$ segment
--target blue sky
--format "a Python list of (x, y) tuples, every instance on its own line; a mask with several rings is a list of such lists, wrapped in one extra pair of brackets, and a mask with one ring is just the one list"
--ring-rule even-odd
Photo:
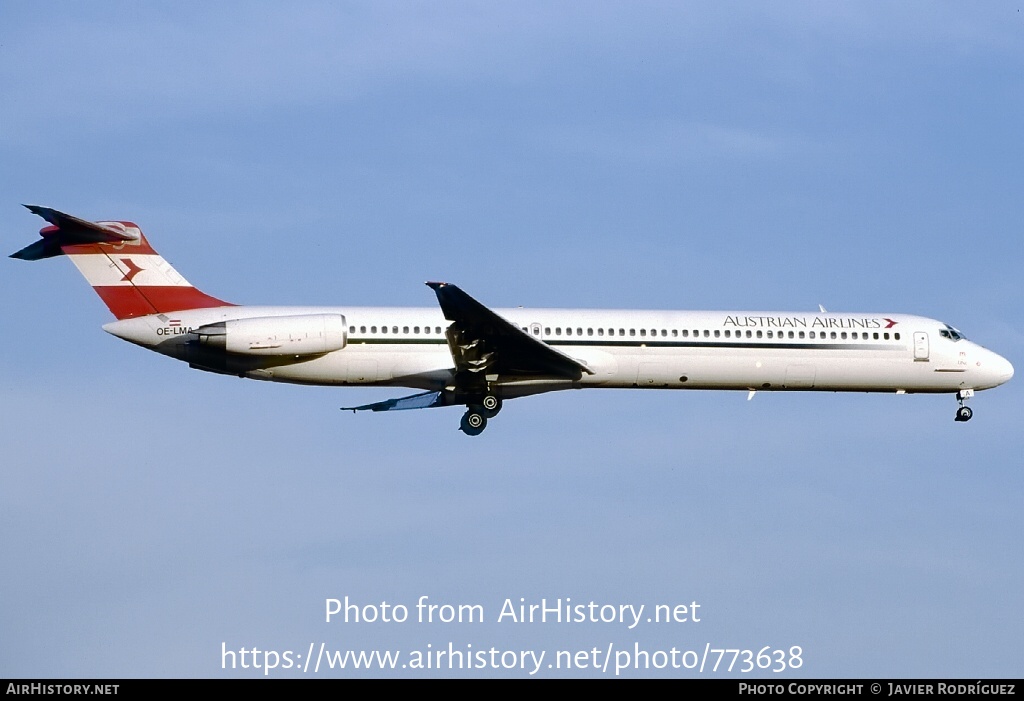
[[(1024, 356), (1020, 229), (1024, 175), (1024, 21), (1017, 5), (771, 3), (445, 3), (57, 3), (0, 6), (0, 225), (9, 253), (32, 241), (41, 225), (20, 203), (44, 204), (90, 219), (133, 219), (180, 272), (209, 293), (240, 303), (428, 306), (435, 300), (423, 280), (448, 279), (491, 306), (816, 310), (918, 313), (947, 321), (1020, 367)], [(803, 667), (778, 676), (1018, 676), (1024, 574), (1019, 380), (974, 398), (975, 420), (955, 425), (952, 397), (808, 394), (587, 391), (516, 400), (475, 440), (457, 432), (458, 409), (354, 416), (336, 408), (395, 395), (395, 390), (284, 387), (201, 373), (103, 334), (109, 314), (67, 261), (5, 262), (0, 419), (5, 455), (0, 475), (0, 677), (210, 677), (255, 674), (221, 669), (221, 648), (421, 650), (431, 646), (546, 650), (803, 647)], [(609, 604), (702, 603), (701, 623), (648, 625), (495, 623), (504, 599)], [(325, 624), (326, 597), (412, 605), (424, 594), (437, 603), (479, 603), (488, 619), (481, 624)], [(443, 674), (528, 676), (516, 669)]]

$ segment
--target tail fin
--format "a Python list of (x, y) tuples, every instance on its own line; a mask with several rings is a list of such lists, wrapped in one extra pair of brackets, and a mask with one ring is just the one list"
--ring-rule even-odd
[(138, 227), (133, 222), (119, 221), (89, 222), (49, 208), (25, 205), (31, 211), (52, 224), (39, 231), (42, 239), (14, 253), (10, 257), (31, 261), (62, 255), (69, 257), (118, 320), (159, 313), (232, 305), (202, 292), (190, 284), (152, 248)]

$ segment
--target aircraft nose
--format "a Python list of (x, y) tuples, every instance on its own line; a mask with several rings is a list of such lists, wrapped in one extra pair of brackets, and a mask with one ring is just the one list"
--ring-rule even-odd
[(1011, 363), (1006, 359), (1000, 356), (997, 356), (996, 370), (1000, 384), (1004, 383), (1011, 379), (1014, 373), (1014, 369)]
[(994, 387), (1002, 384), (1011, 379), (1014, 373), (1014, 369), (1012, 365), (1008, 360), (997, 354), (987, 350), (984, 359), (979, 364), (983, 369), (986, 381), (992, 383), (988, 386)]

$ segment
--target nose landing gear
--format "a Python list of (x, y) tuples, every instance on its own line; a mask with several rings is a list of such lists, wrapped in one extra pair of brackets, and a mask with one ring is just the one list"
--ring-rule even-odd
[(970, 389), (957, 391), (957, 398), (959, 407), (956, 412), (955, 421), (958, 422), (965, 422), (970, 420), (973, 415), (973, 411), (969, 407), (965, 405), (965, 400), (974, 396), (974, 390)]

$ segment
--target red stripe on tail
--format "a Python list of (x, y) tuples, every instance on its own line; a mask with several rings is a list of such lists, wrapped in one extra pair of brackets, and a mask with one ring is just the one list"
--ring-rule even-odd
[[(123, 244), (77, 244), (61, 246), (63, 253), (70, 255), (90, 255), (103, 256), (112, 261), (122, 260), (129, 271), (121, 280), (133, 284), (117, 286), (94, 285), (93, 288), (118, 320), (154, 314), (234, 305), (206, 294), (193, 286), (137, 285), (133, 280), (140, 269), (135, 268), (130, 259), (119, 259), (118, 253), (159, 255), (140, 232), (140, 240)], [(130, 222), (122, 222), (134, 227)]]
[(117, 319), (124, 319), (160, 313), (166, 313), (191, 309), (208, 308), (234, 305), (205, 294), (194, 287), (162, 287), (106, 286), (93, 288)]

